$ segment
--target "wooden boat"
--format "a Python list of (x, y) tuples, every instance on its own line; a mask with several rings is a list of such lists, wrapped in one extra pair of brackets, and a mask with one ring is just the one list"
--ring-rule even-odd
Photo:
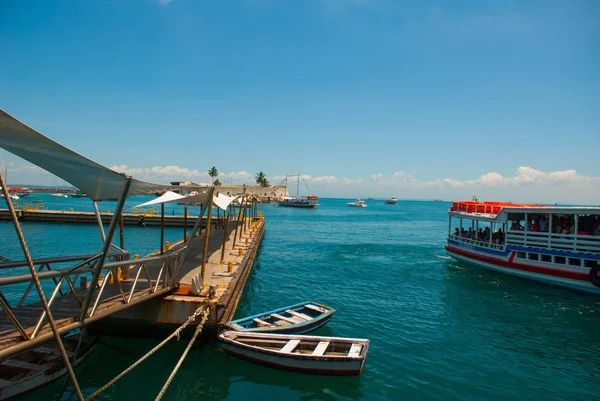
[(360, 374), (365, 363), (369, 344), (369, 339), (363, 339), (273, 334), (231, 331), (225, 331), (218, 336), (225, 351), (240, 358), (265, 366), (301, 373), (328, 375), (356, 375)]
[(234, 331), (246, 331), (285, 334), (303, 334), (314, 330), (322, 326), (327, 323), (335, 312), (335, 309), (322, 304), (309, 301), (266, 312), (256, 315), (232, 321), (226, 325)]
[[(57, 346), (53, 343), (22, 352), (0, 362), (0, 400), (7, 400), (25, 393), (50, 382), (60, 377), (67, 372)], [(97, 337), (84, 336), (77, 356), (72, 364), (76, 365), (88, 356), (93, 349), (97, 341)], [(62, 340), (68, 355), (71, 359), (77, 348), (80, 334), (75, 334)]]

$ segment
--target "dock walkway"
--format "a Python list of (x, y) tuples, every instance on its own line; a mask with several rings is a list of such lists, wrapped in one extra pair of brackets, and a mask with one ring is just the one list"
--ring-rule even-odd
[[(192, 278), (201, 272), (204, 241), (204, 235), (192, 238), (187, 255), (175, 276), (169, 279), (178, 257), (181, 253), (183, 244), (178, 243), (166, 252), (167, 258), (157, 258), (137, 267), (134, 260), (107, 264), (108, 270), (103, 272), (106, 282), (96, 309), (94, 310), (95, 297), (88, 309), (88, 317), (84, 322), (99, 325), (99, 321), (132, 307), (161, 296), (165, 300), (178, 302), (208, 302), (208, 287), (214, 285), (217, 289), (216, 294), (220, 308), (219, 318), (225, 314), (232, 315), (235, 311), (241, 290), (245, 284), (245, 279), (250, 269), (264, 229), (264, 221), (256, 219), (256, 231), (247, 231), (236, 245), (236, 251), (232, 250), (233, 238), (237, 222), (229, 222), (228, 238), (226, 242), (225, 261), (232, 261), (232, 272), (227, 272), (229, 266), (220, 264), (223, 229), (212, 229), (209, 237), (208, 250), (209, 258), (205, 268), (205, 275), (202, 293), (194, 295), (190, 293)], [(82, 302), (90, 288), (76, 288), (77, 298), (71, 291), (56, 297), (51, 304), (51, 311), (60, 333), (64, 334), (82, 326), (79, 318)], [(15, 327), (4, 309), (0, 314), (0, 358), (8, 356), (25, 349), (29, 348), (28, 343)], [(43, 311), (40, 301), (11, 309), (27, 335), (31, 337)], [(44, 323), (35, 337), (37, 343), (53, 339), (50, 324)], [(131, 262), (128, 272), (121, 267)], [(239, 256), (238, 248), (242, 248), (243, 255)], [(109, 272), (113, 272), (112, 277), (108, 278)], [(159, 254), (155, 252), (150, 258)], [(46, 294), (48, 301), (50, 296)]]

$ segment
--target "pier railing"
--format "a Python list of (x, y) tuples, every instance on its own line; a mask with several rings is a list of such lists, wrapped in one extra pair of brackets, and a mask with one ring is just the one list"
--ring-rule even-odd
[[(87, 280), (96, 269), (101, 254), (41, 259), (33, 261), (37, 269), (37, 274), (45, 293), (49, 293), (48, 304), (61, 332), (65, 332), (82, 326), (130, 305), (170, 291), (176, 284), (180, 256), (185, 247), (164, 254), (130, 261), (128, 253), (111, 253), (102, 267), (102, 277), (93, 289), (87, 284)], [(46, 311), (40, 308), (40, 304), (34, 300), (27, 301), (35, 282), (30, 273), (0, 277), (0, 305), (5, 316), (19, 334), (21, 342), (42, 342), (34, 340), (52, 335), (46, 324), (47, 318)], [(17, 268), (27, 266), (27, 261), (0, 262), (0, 270)], [(90, 290), (94, 297), (86, 311), (82, 310), (85, 298)], [(6, 324), (1, 324), (3, 338), (0, 343), (12, 336)], [(6, 288), (11, 288), (12, 302), (4, 295)], [(75, 261), (74, 265), (63, 269), (56, 266)], [(80, 279), (80, 286), (75, 285)], [(18, 297), (13, 296), (18, 292)]]

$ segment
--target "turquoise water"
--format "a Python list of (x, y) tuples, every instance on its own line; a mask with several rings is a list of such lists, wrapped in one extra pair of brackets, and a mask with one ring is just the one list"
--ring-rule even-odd
[[(368, 360), (361, 376), (341, 378), (322, 377), (281, 372), (235, 359), (211, 344), (193, 349), (169, 389), (164, 400), (378, 400), (457, 399), (480, 400), (597, 400), (600, 381), (600, 299), (590, 296), (528, 282), (457, 263), (446, 256), (443, 248), (447, 227), (447, 203), (401, 201), (396, 206), (369, 199), (367, 209), (348, 208), (343, 199), (323, 199), (317, 210), (300, 210), (264, 205), (267, 227), (260, 253), (236, 315), (240, 317), (305, 300), (321, 301), (338, 309), (331, 322), (315, 334), (371, 338)], [(156, 344), (158, 340), (105, 337), (92, 356), (77, 368), (80, 384), (87, 394), (105, 383)], [(186, 345), (184, 341), (170, 344), (97, 399), (106, 400), (154, 399)], [(84, 253), (99, 247), (99, 234), (94, 226), (43, 225), (30, 223), (23, 226), (32, 248), (45, 250), (35, 257), (66, 253), (64, 239)], [(126, 227), (127, 242), (138, 254), (158, 247), (158, 229)], [(60, 382), (27, 396), (27, 400), (51, 399), (59, 389)], [(18, 255), (18, 249), (3, 240), (0, 255)], [(0, 237), (8, 238), (11, 226), (0, 222)], [(181, 236), (181, 229), (171, 229), (166, 237), (175, 239)], [(89, 200), (68, 200), (77, 208)], [(145, 197), (130, 202), (139, 204)]]

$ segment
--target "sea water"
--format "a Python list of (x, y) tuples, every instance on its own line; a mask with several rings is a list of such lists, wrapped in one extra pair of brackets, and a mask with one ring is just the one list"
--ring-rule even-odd
[[(449, 203), (399, 201), (398, 205), (387, 205), (381, 200), (367, 200), (368, 209), (349, 208), (344, 199), (320, 199), (321, 206), (313, 210), (284, 208), (273, 205), (261, 206), (267, 222), (264, 238), (235, 317), (241, 317), (307, 300), (324, 303), (338, 310), (331, 321), (313, 334), (371, 339), (369, 354), (362, 375), (354, 377), (325, 377), (284, 372), (244, 362), (224, 353), (215, 343), (193, 348), (165, 395), (164, 400), (456, 400), (599, 400), (600, 376), (600, 299), (495, 273), (454, 261), (444, 251)], [(159, 342), (155, 339), (136, 339), (105, 336), (90, 357), (75, 369), (84, 394), (89, 394), (117, 375)], [(170, 343), (96, 399), (121, 401), (154, 399), (188, 343), (184, 340)], [(101, 247), (97, 226), (26, 223), (22, 226), (34, 257), (92, 253)], [(126, 248), (141, 255), (159, 248), (159, 229), (155, 227), (126, 227)], [(22, 259), (11, 224), (0, 221), (0, 256)], [(46, 204), (54, 209), (92, 210), (88, 199), (48, 199)], [(23, 397), (27, 400), (55, 399), (63, 380)], [(181, 239), (181, 228), (167, 229), (166, 240)], [(150, 199), (138, 196), (127, 201), (129, 206)], [(167, 213), (182, 213), (182, 206), (167, 206)], [(114, 209), (115, 202), (103, 202), (101, 209)]]

